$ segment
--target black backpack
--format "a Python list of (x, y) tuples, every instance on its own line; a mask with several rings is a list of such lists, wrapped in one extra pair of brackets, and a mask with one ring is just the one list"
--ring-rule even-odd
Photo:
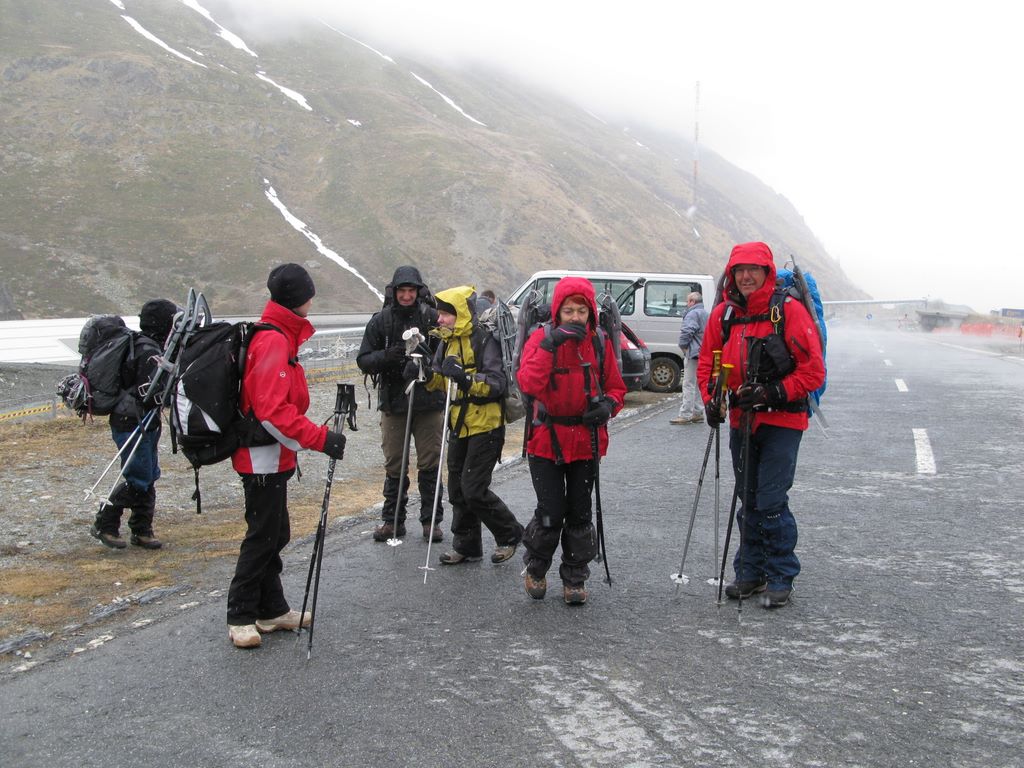
[(197, 473), (200, 467), (218, 463), (228, 458), (241, 446), (271, 445), (275, 440), (255, 419), (252, 414), (243, 414), (240, 409), (240, 393), (249, 343), (257, 332), (265, 330), (282, 331), (275, 326), (264, 323), (245, 322), (231, 323), (222, 321), (195, 328), (181, 348), (170, 398), (172, 448), (175, 453), (180, 449), (195, 471), (197, 512), (202, 512)]
[(111, 414), (123, 399), (132, 395), (127, 390), (131, 383), (127, 381), (125, 371), (132, 364), (135, 354), (135, 333), (128, 329), (120, 316), (107, 314), (91, 316), (80, 332), (78, 349), (81, 357), (77, 373), (65, 378), (58, 386), (58, 393), (66, 406), (73, 410), (84, 419), (91, 416)]

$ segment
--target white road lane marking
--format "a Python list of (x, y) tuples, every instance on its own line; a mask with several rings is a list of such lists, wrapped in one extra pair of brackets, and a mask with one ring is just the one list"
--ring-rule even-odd
[(894, 380), (896, 387), (899, 392), (909, 392), (908, 388), (905, 382), (902, 379), (898, 378)]
[(920, 428), (913, 428), (913, 433), (915, 446), (917, 471), (918, 474), (936, 474), (936, 468), (935, 461), (926, 429)]

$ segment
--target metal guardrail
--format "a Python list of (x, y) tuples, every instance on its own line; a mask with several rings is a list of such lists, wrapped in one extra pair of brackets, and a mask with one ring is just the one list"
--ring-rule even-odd
[[(318, 334), (304, 344), (300, 354), (300, 362), (305, 370), (307, 382), (311, 384), (362, 376), (355, 361), (363, 328), (350, 328), (340, 332)], [(53, 419), (63, 416), (73, 415), (55, 395), (49, 402), (0, 402), (0, 424), (14, 422), (24, 419), (46, 417)], [(72, 365), (69, 372), (75, 372)]]

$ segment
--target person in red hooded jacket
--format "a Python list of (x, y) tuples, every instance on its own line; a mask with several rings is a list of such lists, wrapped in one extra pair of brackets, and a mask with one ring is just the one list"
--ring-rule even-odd
[[(731, 600), (763, 593), (762, 603), (767, 609), (787, 605), (801, 565), (796, 555), (797, 525), (788, 503), (788, 492), (794, 480), (799, 444), (808, 424), (808, 395), (822, 385), (826, 371), (816, 324), (802, 303), (787, 296), (781, 307), (781, 314), (773, 318), (772, 297), (777, 279), (772, 250), (763, 242), (737, 244), (732, 250), (724, 275), (721, 299), (708, 318), (697, 367), (698, 388), (704, 400), (708, 425), (714, 428), (724, 422), (723, 416), (712, 401), (713, 351), (722, 349), (722, 363), (734, 366), (726, 385), (729, 395), (729, 442), (740, 505), (736, 520), (741, 539), (734, 560), (735, 580), (724, 591)], [(749, 429), (749, 466), (744, 465), (744, 441)]]
[(279, 554), (290, 539), (290, 524), (287, 506), (287, 482), (295, 471), (297, 450), (306, 449), (318, 450), (337, 460), (344, 457), (345, 435), (310, 421), (305, 415), (310, 402), (304, 371), (297, 361), (298, 348), (315, 333), (307, 318), (316, 289), (306, 269), (296, 264), (283, 264), (272, 269), (267, 284), (270, 295), (259, 322), (275, 327), (256, 332), (249, 345), (241, 390), (240, 410), (252, 414), (264, 433), (249, 446), (237, 449), (232, 457), (233, 468), (240, 474), (244, 491), (246, 531), (227, 598), (227, 620), (230, 640), (237, 648), (259, 647), (262, 633), (309, 626), (310, 616), (290, 609), (281, 584), (282, 561)]
[[(622, 408), (626, 389), (618, 367), (617, 353), (610, 338), (598, 334), (595, 291), (589, 280), (579, 277), (564, 277), (555, 286), (551, 308), (552, 322), (532, 332), (524, 345), (517, 378), (521, 391), (533, 400), (533, 428), (526, 448), (538, 506), (524, 534), (525, 589), (536, 600), (546, 595), (546, 575), (560, 540), (563, 558), (558, 572), (563, 582), (563, 600), (569, 605), (586, 603), (585, 583), (590, 574), (589, 563), (597, 554), (598, 542), (592, 519), (592, 496), (595, 474), (592, 431), (596, 430), (600, 457), (606, 454), (608, 443), (607, 421)], [(587, 376), (593, 398), (587, 400)], [(595, 344), (603, 344), (603, 353), (599, 356)]]

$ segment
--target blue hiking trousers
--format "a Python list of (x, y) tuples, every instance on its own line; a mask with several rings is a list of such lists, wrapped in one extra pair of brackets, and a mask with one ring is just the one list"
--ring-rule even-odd
[[(737, 581), (766, 581), (769, 590), (791, 588), (793, 580), (800, 572), (800, 564), (795, 552), (798, 537), (796, 521), (789, 508), (788, 493), (793, 483), (802, 431), (770, 425), (760, 425), (750, 438), (749, 467), (743, 465), (743, 429), (731, 429), (729, 444), (739, 496), (740, 505), (736, 520), (740, 541), (733, 563)], [(744, 493), (744, 483), (749, 477), (749, 486)]]

